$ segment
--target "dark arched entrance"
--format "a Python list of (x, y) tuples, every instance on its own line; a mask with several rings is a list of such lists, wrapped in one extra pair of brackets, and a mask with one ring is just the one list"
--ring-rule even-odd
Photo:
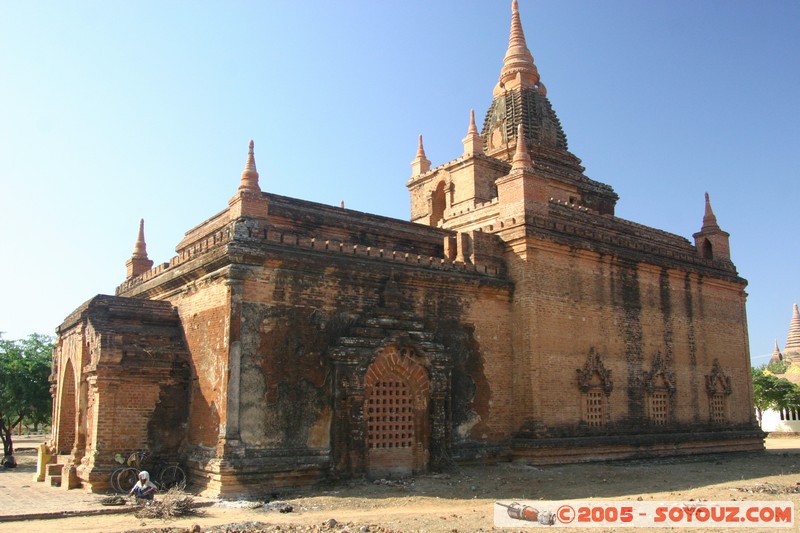
[(58, 414), (57, 440), (56, 446), (60, 454), (67, 454), (71, 452), (76, 443), (76, 425), (77, 399), (75, 383), (75, 374), (71, 359), (67, 359), (61, 382), (61, 392), (59, 400), (60, 410)]

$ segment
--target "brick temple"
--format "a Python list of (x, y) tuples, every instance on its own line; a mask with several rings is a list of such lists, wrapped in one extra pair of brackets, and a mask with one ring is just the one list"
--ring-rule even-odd
[(143, 222), (122, 283), (114, 296), (98, 295), (76, 309), (59, 327), (53, 374), (54, 432), (50, 448), (63, 471), (63, 486), (105, 491), (117, 455), (146, 448), (159, 457), (180, 460), (203, 495), (242, 495), (354, 476), (406, 476), (469, 462), (521, 461), (533, 464), (763, 449), (763, 436), (754, 418), (745, 304), (745, 283), (730, 260), (729, 235), (719, 227), (707, 194), (692, 240), (614, 216), (618, 197), (611, 186), (588, 178), (579, 158), (573, 155), (526, 43), (517, 2), (513, 1), (509, 44), (481, 130), (471, 115), (461, 155), (433, 169), (420, 138), (409, 181), (410, 222), (272, 194), (259, 175), (252, 141), (240, 179), (231, 179), (231, 196), (223, 210), (186, 232), (169, 262), (154, 265), (147, 255)]

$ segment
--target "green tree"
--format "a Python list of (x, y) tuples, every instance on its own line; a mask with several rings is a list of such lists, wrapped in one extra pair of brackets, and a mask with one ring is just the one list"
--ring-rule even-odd
[(774, 374), (782, 374), (786, 372), (790, 366), (789, 361), (782, 360), (769, 363), (765, 368), (770, 372)]
[(760, 425), (762, 421), (762, 411), (769, 409), (774, 409), (776, 410), (787, 409), (793, 410), (800, 409), (800, 387), (784, 378), (780, 378), (765, 371), (765, 367), (753, 369), (753, 381), (754, 401)]
[(4, 455), (13, 455), (12, 429), (25, 419), (39, 424), (49, 421), (51, 410), (51, 402), (49, 377), (51, 370), (53, 339), (47, 335), (33, 334), (26, 339), (13, 341), (0, 339), (0, 437), (3, 443)]

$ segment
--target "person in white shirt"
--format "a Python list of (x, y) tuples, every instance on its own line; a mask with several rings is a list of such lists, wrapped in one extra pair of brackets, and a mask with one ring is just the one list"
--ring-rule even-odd
[(134, 495), (136, 498), (141, 499), (153, 500), (158, 489), (156, 485), (150, 481), (150, 477), (148, 471), (141, 471), (138, 476), (138, 480), (129, 493)]

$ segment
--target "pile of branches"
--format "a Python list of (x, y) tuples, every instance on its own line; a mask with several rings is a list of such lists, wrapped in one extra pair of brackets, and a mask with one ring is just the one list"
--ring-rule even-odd
[(185, 516), (200, 516), (206, 513), (195, 506), (194, 498), (185, 494), (178, 487), (173, 487), (153, 501), (147, 501), (145, 505), (135, 511), (134, 515), (138, 518), (142, 519), (146, 518), (168, 520)]

